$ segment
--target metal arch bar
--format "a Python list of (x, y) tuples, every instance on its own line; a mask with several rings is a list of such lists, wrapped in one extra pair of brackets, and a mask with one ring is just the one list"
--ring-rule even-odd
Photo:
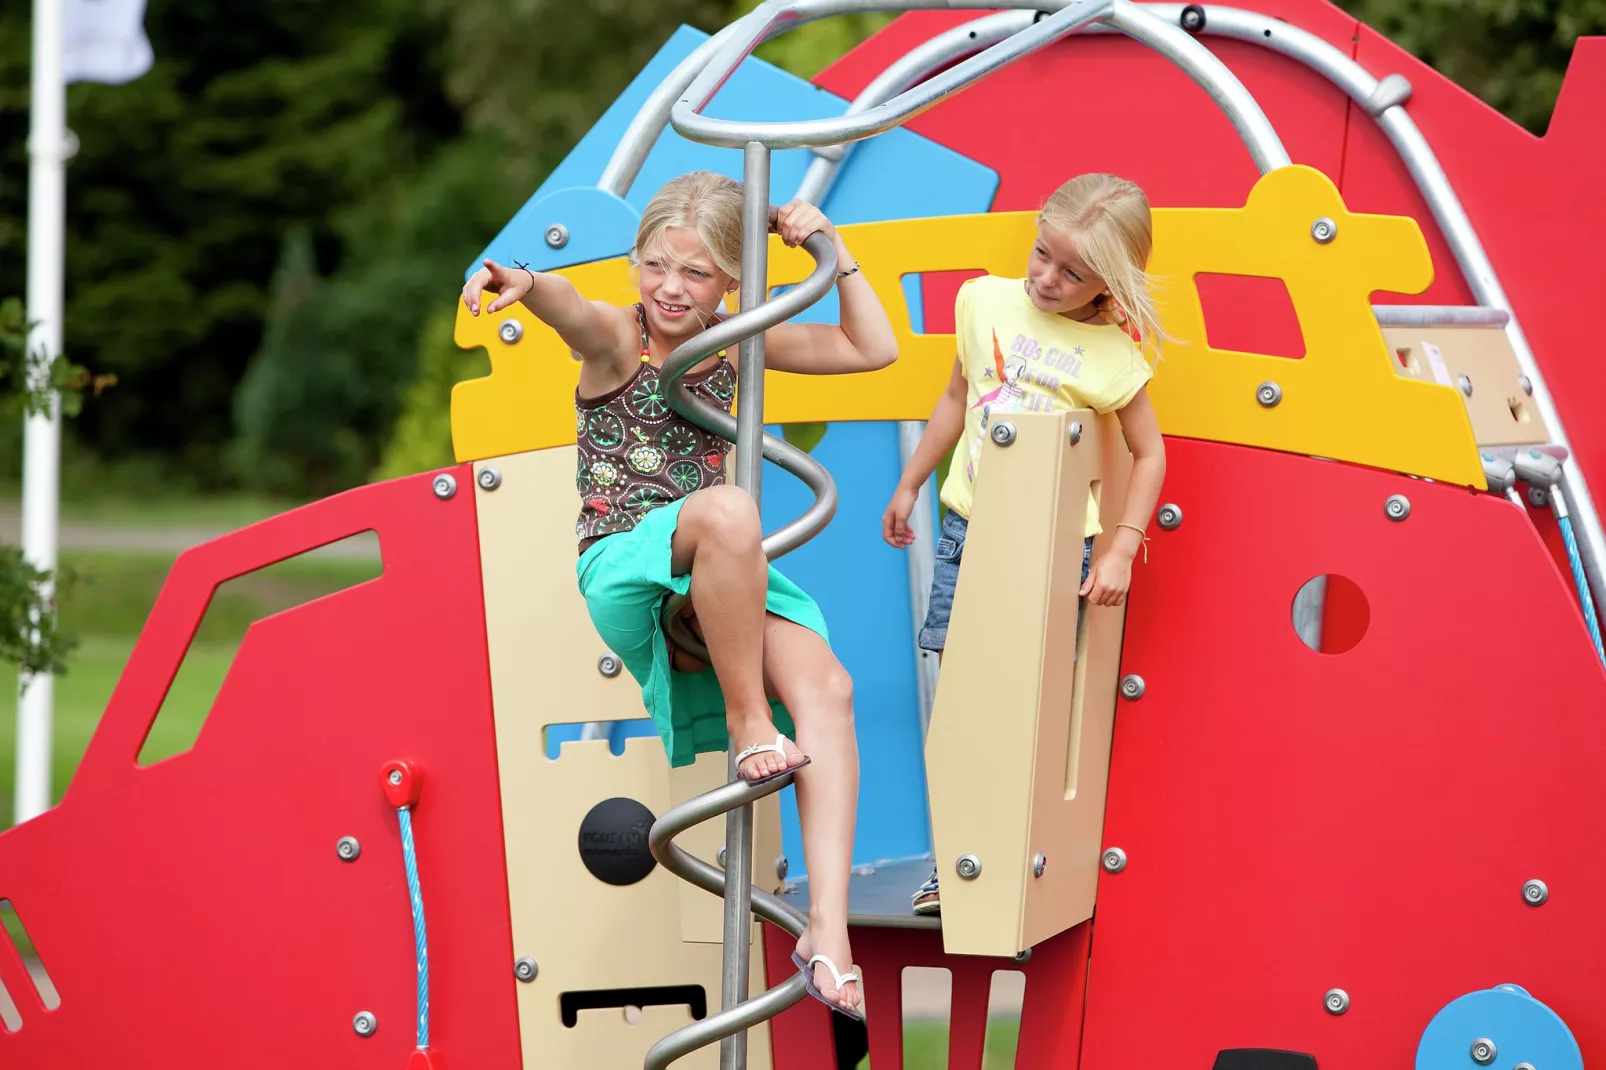
[[(1126, 0), (1074, 0), (1046, 19), (1038, 20), (1004, 40), (879, 105), (833, 119), (765, 123), (719, 120), (698, 114), (734, 69), (761, 41), (795, 25), (808, 10), (808, 0), (769, 0), (719, 51), (669, 111), (674, 128), (689, 139), (707, 144), (737, 146), (756, 140), (774, 148), (817, 147), (857, 140), (891, 129), (957, 91), (1067, 35), (1101, 20), (1155, 49), (1182, 68), (1217, 101), (1242, 136), (1261, 172), (1290, 164), (1290, 158), (1258, 104), (1226, 66), (1177, 25), (1169, 25)], [(755, 17), (762, 11), (767, 17), (762, 25)]]
[(1506, 326), (1512, 317), (1506, 309), (1483, 306), (1380, 305), (1373, 305), (1372, 309), (1380, 326), (1392, 327), (1465, 326)]

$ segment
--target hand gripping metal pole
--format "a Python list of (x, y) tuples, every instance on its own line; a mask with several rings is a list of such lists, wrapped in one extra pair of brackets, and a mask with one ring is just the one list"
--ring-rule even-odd
[[(807, 541), (826, 525), (836, 509), (836, 488), (827, 471), (803, 451), (763, 432), (764, 332), (816, 302), (834, 286), (837, 262), (834, 244), (822, 233), (811, 234), (802, 244), (817, 263), (809, 277), (777, 299), (767, 302), (769, 150), (756, 142), (745, 147), (741, 311), (676, 348), (659, 373), (671, 406), (694, 424), (736, 443), (736, 484), (760, 500), (762, 463), (766, 457), (800, 478), (816, 497), (803, 514), (762, 540), (766, 558), (771, 560)], [(649, 1070), (660, 1070), (689, 1052), (719, 1039), (721, 1070), (746, 1070), (746, 1030), (800, 1000), (806, 992), (806, 977), (800, 972), (752, 1001), (747, 999), (753, 911), (798, 937), (803, 933), (807, 919), (751, 883), (752, 802), (792, 782), (790, 774), (756, 789), (740, 779), (733, 759), (729, 767), (731, 782), (668, 812), (655, 822), (648, 840), (653, 854), (670, 872), (724, 897), (722, 1011), (662, 1039), (650, 1049), (644, 1065)], [(738, 418), (697, 400), (680, 381), (693, 366), (738, 341)], [(725, 872), (720, 871), (676, 848), (671, 841), (680, 831), (721, 814), (727, 814)], [(664, 608), (664, 623), (671, 640), (706, 661), (707, 653), (678, 616), (687, 599), (671, 596)]]

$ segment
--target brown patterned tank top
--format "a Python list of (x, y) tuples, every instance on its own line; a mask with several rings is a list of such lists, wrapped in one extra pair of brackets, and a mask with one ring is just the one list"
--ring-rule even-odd
[[(584, 398), (576, 391), (577, 490), (582, 504), (575, 528), (581, 553), (602, 536), (629, 530), (650, 510), (671, 503), (704, 487), (724, 484), (724, 465), (731, 443), (692, 424), (670, 407), (666, 389), (660, 384), (660, 369), (649, 362), (644, 311), (638, 303), (635, 310), (642, 329), (642, 360), (633, 376), (619, 388), (598, 397)], [(737, 382), (734, 370), (723, 354), (711, 370), (687, 375), (681, 381), (694, 396), (730, 412)]]

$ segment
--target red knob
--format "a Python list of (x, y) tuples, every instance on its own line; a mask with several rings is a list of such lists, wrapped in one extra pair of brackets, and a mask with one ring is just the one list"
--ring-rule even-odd
[(387, 799), (393, 807), (400, 808), (404, 806), (415, 807), (421, 793), (423, 774), (413, 762), (405, 760), (393, 760), (384, 764), (381, 770), (381, 786)]

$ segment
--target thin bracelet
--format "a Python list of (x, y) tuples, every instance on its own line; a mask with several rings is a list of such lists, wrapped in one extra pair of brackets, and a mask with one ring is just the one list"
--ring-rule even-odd
[(860, 265), (856, 262), (852, 268), (838, 273), (837, 277), (840, 279), (856, 273), (860, 270)]
[(515, 267), (526, 271), (530, 276), (532, 289), (535, 284), (535, 277), (533, 272), (528, 267), (526, 263), (515, 260), (514, 263)]
[(1140, 544), (1142, 547), (1144, 555), (1144, 563), (1148, 564), (1147, 548), (1148, 540), (1145, 529), (1123, 522), (1117, 522), (1116, 529), (1125, 528), (1137, 532), (1140, 537)]

